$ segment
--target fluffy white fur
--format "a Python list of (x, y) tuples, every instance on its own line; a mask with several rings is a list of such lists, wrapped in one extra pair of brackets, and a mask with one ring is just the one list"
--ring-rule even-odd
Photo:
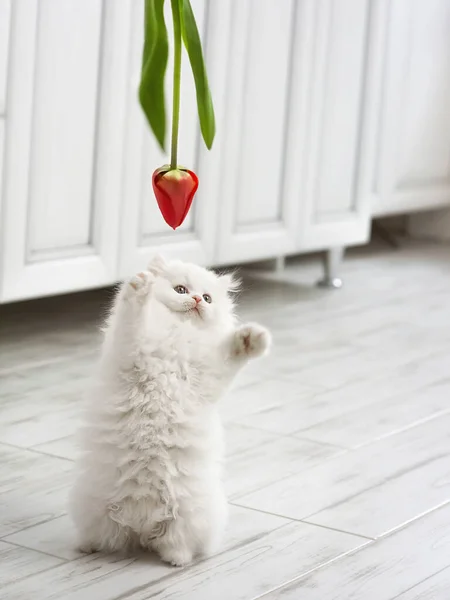
[(82, 440), (84, 452), (80, 464), (81, 470), (72, 494), (71, 511), (80, 536), (81, 547), (87, 551), (114, 551), (139, 546), (156, 551), (164, 561), (181, 566), (189, 563), (196, 555), (209, 553), (219, 542), (226, 522), (227, 504), (222, 484), (223, 440), (217, 402), (237, 371), (251, 358), (263, 355), (270, 343), (269, 333), (257, 324), (237, 325), (229, 292), (234, 283), (230, 275), (220, 276), (194, 265), (155, 258), (147, 270), (123, 285), (117, 295), (105, 329), (105, 337), (97, 381), (89, 400), (87, 421)]

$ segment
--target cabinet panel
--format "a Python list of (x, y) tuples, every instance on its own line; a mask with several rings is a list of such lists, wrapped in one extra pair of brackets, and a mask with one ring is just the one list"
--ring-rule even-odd
[(341, 0), (327, 3), (322, 12), (325, 37), (317, 57), (324, 79), (319, 91), (320, 99), (311, 108), (312, 114), (317, 108), (320, 113), (317, 117), (320, 134), (314, 141), (317, 145), (317, 159), (315, 164), (317, 183), (315, 194), (315, 220), (320, 221), (321, 217), (330, 213), (354, 211), (355, 205), (354, 183), (356, 174), (360, 115), (362, 106), (363, 71), (366, 56), (368, 5), (368, 0)]
[[(369, 190), (360, 185), (359, 177), (365, 155), (368, 151), (367, 144), (361, 137), (365, 111), (370, 109), (365, 92), (376, 69), (372, 41), (376, 38), (379, 18), (377, 4), (364, 0), (319, 0), (302, 3), (308, 18), (299, 23), (298, 38), (307, 37), (307, 61), (300, 51), (294, 51), (291, 110), (286, 167), (286, 192), (292, 202), (300, 203), (299, 248), (306, 250), (322, 249), (335, 245), (348, 245), (366, 241), (369, 229)], [(297, 109), (299, 105), (306, 107), (302, 112)], [(300, 156), (301, 165), (295, 169)]]
[(9, 35), (10, 25), (10, 18), (11, 0), (0, 0), (0, 116), (4, 114), (5, 110), (8, 58)]
[(385, 65), (383, 102), (381, 116), (380, 150), (375, 176), (375, 195), (374, 212), (378, 215), (433, 207), (450, 203), (450, 3), (446, 0), (432, 0), (425, 2), (418, 0), (398, 0), (389, 4), (389, 22)]
[[(151, 256), (157, 251), (169, 256), (174, 255), (202, 263), (210, 262), (212, 258), (211, 246), (214, 234), (211, 215), (211, 202), (204, 197), (204, 181), (199, 160), (199, 149), (202, 143), (197, 115), (195, 89), (187, 54), (183, 51), (182, 62), (181, 107), (178, 158), (179, 164), (187, 166), (199, 175), (200, 185), (188, 217), (182, 226), (174, 233), (164, 221), (157, 206), (152, 187), (152, 172), (158, 167), (169, 162), (169, 155), (162, 153), (152, 134), (139, 104), (137, 93), (139, 83), (142, 53), (143, 29), (143, 0), (133, 0), (130, 35), (131, 44), (128, 71), (127, 93), (128, 97), (126, 126), (124, 176), (124, 200), (120, 256), (120, 274), (125, 276), (144, 267)], [(205, 0), (195, 0), (192, 4), (199, 30), (203, 38), (210, 74), (222, 66), (210, 63), (209, 55), (215, 51), (213, 47), (226, 33), (226, 21), (223, 30), (214, 35), (214, 30), (205, 22), (221, 8), (209, 5), (207, 12)], [(170, 57), (166, 80), (167, 128), (167, 148), (170, 148), (172, 82), (171, 78), (172, 66)], [(165, 7), (166, 24), (169, 31), (173, 28), (169, 2)], [(219, 103), (215, 101), (218, 88), (213, 77), (210, 82), (217, 114)], [(202, 226), (205, 219), (209, 220), (209, 228)], [(208, 28), (208, 40), (204, 39)]]
[(30, 168), (29, 172), (27, 256), (29, 260), (39, 260), (43, 252), (62, 249), (66, 252), (75, 246), (74, 253), (79, 251), (78, 246), (90, 246), (92, 188), (95, 142), (95, 125), (98, 96), (97, 91), (100, 56), (102, 4), (100, 0), (65, 0), (61, 2), (53, 0), (40, 0), (37, 13), (34, 77), (33, 109), (30, 144)]
[(229, 3), (231, 11), (231, 34), (228, 44), (229, 59), (227, 78), (226, 113), (224, 127), (221, 188), (220, 193), (219, 243), (217, 255), (219, 262), (259, 259), (285, 253), (294, 250), (297, 207), (286, 202), (283, 192), (283, 166), (287, 120), (291, 55), (298, 3), (291, 0), (281, 0), (275, 3), (270, 0), (249, 0), (245, 3), (234, 0)]
[[(275, 3), (271, 0), (254, 0), (247, 3), (247, 10), (238, 10), (245, 25), (243, 56), (236, 53), (235, 59), (242, 61), (244, 67), (240, 73), (240, 105), (230, 105), (230, 124), (239, 136), (240, 143), (236, 157), (236, 187), (234, 199), (237, 208), (235, 225), (237, 230), (242, 226), (268, 222), (275, 223), (280, 221), (281, 200), (280, 191), (284, 153), (284, 140), (290, 58), (290, 48), (292, 32), (293, 4), (290, 0)], [(282, 45), (274, 51), (274, 43), (268, 43), (268, 30), (269, 26), (271, 40), (284, 40)], [(241, 31), (235, 30), (231, 45), (236, 48)]]
[[(115, 281), (118, 213), (121, 183), (114, 179), (117, 168), (117, 131), (121, 129), (116, 110), (120, 101), (110, 93), (112, 87), (120, 99), (120, 53), (127, 50), (122, 44), (121, 27), (126, 26), (127, 0), (18, 0), (13, 3), (5, 153), (5, 180), (3, 204), (3, 283), (2, 300), (12, 300), (97, 286)], [(111, 189), (104, 175), (108, 170), (117, 192)]]
[(410, 11), (407, 36), (409, 44), (404, 85), (404, 98), (402, 114), (402, 135), (400, 139), (398, 186), (406, 188), (440, 181), (450, 184), (450, 8), (448, 2), (432, 0), (426, 6), (416, 1), (409, 5)]
[[(3, 182), (4, 150), (4, 136), (5, 130), (4, 123), (4, 119), (0, 117), (0, 190), (4, 189), (3, 188)], [(2, 250), (1, 241), (3, 237), (4, 233), (4, 207), (1, 200), (2, 200), (0, 195), (0, 259), (2, 255)], [(0, 300), (1, 301), (4, 282), (4, 278), (3, 263), (5, 261), (0, 260)]]

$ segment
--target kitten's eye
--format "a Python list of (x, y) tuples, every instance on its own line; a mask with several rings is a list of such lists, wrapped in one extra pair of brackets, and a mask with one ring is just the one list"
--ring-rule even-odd
[(179, 294), (187, 294), (188, 292), (187, 288), (185, 286), (181, 285), (178, 285), (174, 287), (174, 290)]
[(208, 303), (211, 303), (212, 301), (212, 299), (210, 295), (208, 294), (204, 294), (203, 297), (204, 301)]

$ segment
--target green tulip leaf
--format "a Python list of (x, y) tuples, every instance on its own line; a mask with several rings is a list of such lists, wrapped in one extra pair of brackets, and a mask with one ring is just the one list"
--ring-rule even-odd
[(164, 84), (168, 58), (168, 36), (164, 16), (164, 0), (145, 0), (144, 39), (144, 45), (142, 61), (141, 80), (139, 90), (139, 99), (150, 126), (162, 150), (165, 150), (166, 124), (165, 97), (165, 89)]
[(183, 41), (187, 52), (193, 73), (196, 91), (197, 103), (201, 132), (205, 143), (208, 149), (211, 149), (215, 134), (215, 121), (213, 105), (204, 61), (200, 37), (191, 5), (189, 0), (180, 0), (181, 6), (181, 21)]

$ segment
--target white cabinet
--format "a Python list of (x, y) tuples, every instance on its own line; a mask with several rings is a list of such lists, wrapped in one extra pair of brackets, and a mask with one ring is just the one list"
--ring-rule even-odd
[(0, 117), (5, 114), (6, 92), (7, 67), (8, 61), (8, 52), (9, 36), (10, 20), (11, 0), (0, 0)]
[(100, 0), (15, 0), (12, 5), (6, 121), (5, 160), (2, 217), (2, 300), (19, 299), (98, 286), (116, 279), (117, 227), (118, 197), (104, 200), (97, 179), (102, 179), (98, 142), (102, 137), (102, 109), (101, 86), (108, 82), (101, 78), (102, 63), (106, 55), (102, 50), (103, 33), (108, 38), (107, 28), (114, 28), (109, 18), (114, 2), (104, 3)]
[(290, 203), (283, 192), (283, 178), (285, 151), (285, 134), (288, 127), (290, 69), (296, 7), (296, 0), (280, 0), (276, 3), (271, 0), (228, 1), (231, 13), (231, 38), (223, 40), (228, 49), (227, 66), (226, 104), (221, 137), (218, 142), (222, 144), (222, 174), (217, 190), (219, 209), (217, 258), (219, 262), (236, 262), (242, 260), (265, 258), (294, 252), (296, 248), (296, 234), (299, 208), (298, 203)]
[(285, 202), (300, 207), (296, 229), (297, 246), (305, 250), (322, 249), (329, 246), (361, 243), (367, 239), (370, 220), (369, 197), (364, 185), (360, 185), (361, 141), (363, 131), (360, 126), (365, 106), (365, 87), (372, 74), (368, 64), (372, 40), (369, 34), (376, 24), (377, 15), (371, 13), (369, 0), (309, 0), (297, 4), (296, 30), (292, 55), (292, 68), (290, 109), (288, 119), (284, 181)]
[(379, 154), (374, 165), (374, 198), (373, 209), (375, 214), (389, 214), (436, 207), (450, 203), (450, 2), (446, 0), (396, 0), (387, 4), (387, 32), (384, 74), (381, 87), (382, 93), (381, 116), (379, 140)]
[(225, 124), (226, 135), (223, 139), (223, 170), (226, 176), (220, 191), (220, 219), (218, 260), (228, 262), (260, 258), (364, 242), (368, 236), (370, 220), (370, 189), (360, 165), (370, 157), (374, 143), (374, 136), (364, 138), (361, 123), (366, 117), (366, 88), (378, 74), (380, 67), (374, 57), (377, 47), (381, 17), (380, 10), (372, 9), (369, 0), (279, 0), (249, 0), (244, 3), (234, 0), (231, 5), (231, 37), (227, 44), (229, 51)]
[[(444, 205), (450, 202), (450, 8), (448, 0), (193, 0), (193, 6), (203, 39), (216, 114), (217, 136), (211, 153), (204, 148), (199, 132), (194, 85), (184, 53), (179, 161), (197, 172), (201, 183), (190, 214), (182, 228), (173, 233), (164, 223), (154, 199), (151, 182), (153, 170), (168, 161), (155, 143), (138, 102), (143, 26), (143, 0), (0, 0), (0, 154), (4, 150), (2, 194), (0, 212), (0, 302), (107, 285), (142, 268), (155, 251), (209, 265), (229, 264), (365, 242), (372, 215)], [(166, 2), (167, 26), (171, 28), (170, 1)], [(166, 95), (172, 96), (169, 64)]]

